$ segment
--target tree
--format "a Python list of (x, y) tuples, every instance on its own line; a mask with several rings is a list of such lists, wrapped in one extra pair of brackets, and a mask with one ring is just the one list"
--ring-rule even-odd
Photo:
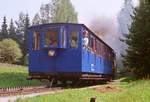
[(33, 22), (36, 22), (32, 24), (39, 24), (40, 21), (40, 24), (51, 23), (65, 22), (72, 23), (76, 23), (78, 22), (77, 13), (76, 13), (74, 8), (71, 2), (69, 1), (71, 0), (51, 0), (50, 3), (41, 5), (40, 10), (39, 16), (38, 14), (36, 14), (33, 20)]
[(129, 29), (131, 26), (132, 21), (132, 17), (130, 16), (134, 16), (133, 12), (134, 12), (133, 0), (124, 0), (124, 4), (122, 9), (120, 11), (118, 17), (119, 30), (122, 36), (127, 35), (125, 34), (129, 34)]
[(24, 51), (24, 55), (28, 54), (27, 53), (27, 46), (28, 32), (28, 28), (30, 25), (30, 20), (28, 15), (27, 13), (25, 17), (24, 28), (24, 47), (23, 45), (24, 50), (22, 51)]
[(24, 42), (24, 34), (25, 20), (26, 16), (22, 11), (19, 15), (19, 19), (16, 21), (15, 22), (17, 27), (16, 31), (17, 39), (19, 41), (17, 41), (21, 46)]
[(0, 61), (6, 63), (16, 63), (14, 62), (18, 61), (19, 58), (21, 58), (22, 54), (18, 44), (13, 40), (11, 39), (5, 39), (1, 41), (0, 42), (0, 58), (1, 60)]
[(71, 0), (60, 0), (60, 1), (56, 6), (55, 11), (53, 16), (54, 16), (52, 20), (52, 22), (62, 22), (73, 23), (77, 23), (78, 22), (77, 13), (76, 13), (74, 8), (71, 2), (69, 1)]
[(22, 51), (23, 55), (21, 59), (21, 63), (25, 62), (24, 61), (24, 57), (26, 56), (27, 52), (27, 40), (28, 36), (27, 29), (28, 28), (30, 24), (30, 20), (28, 14), (25, 14), (21, 12), (19, 15), (19, 19), (20, 20), (16, 21), (17, 28), (16, 33), (17, 31), (17, 37), (18, 41), (17, 41), (19, 44)]
[(51, 21), (50, 17), (51, 19), (50, 14), (50, 5), (48, 4), (43, 4), (43, 6), (42, 4), (40, 8), (41, 22), (43, 24), (52, 22)]
[(60, 3), (61, 3), (61, 0), (51, 0), (49, 4), (50, 6), (49, 5), (51, 12), (50, 11), (51, 17), (51, 22), (55, 22), (54, 21), (56, 15), (57, 9), (58, 8)]
[(7, 23), (7, 21), (5, 16), (4, 15), (3, 22), (3, 23), (1, 27), (2, 28), (1, 33), (1, 40), (7, 38), (8, 38), (8, 31), (7, 26), (8, 28)]
[(150, 23), (150, 1), (148, 0), (140, 0), (140, 6), (135, 9), (134, 17), (133, 18), (133, 22), (130, 29), (129, 30), (129, 35), (126, 37), (125, 42), (128, 46), (127, 51), (126, 49), (127, 54), (124, 57), (124, 62), (127, 67), (134, 71), (137, 75), (144, 76), (150, 75), (150, 56), (150, 29), (149, 31)]
[(0, 31), (0, 42), (2, 39), (1, 28)]
[(32, 21), (32, 25), (37, 25), (41, 24), (41, 19), (39, 13), (36, 13)]
[(9, 38), (11, 38), (15, 40), (16, 40), (16, 27), (14, 26), (13, 19), (11, 19), (8, 31), (9, 34)]

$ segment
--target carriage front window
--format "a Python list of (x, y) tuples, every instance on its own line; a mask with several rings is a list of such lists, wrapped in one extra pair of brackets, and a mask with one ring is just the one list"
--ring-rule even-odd
[(50, 46), (51, 47), (57, 47), (58, 45), (58, 33), (59, 33), (58, 29), (54, 28), (56, 29), (52, 28), (54, 29), (50, 29), (45, 33), (44, 38), (44, 43), (45, 45), (43, 46), (48, 47)]
[(72, 31), (70, 34), (70, 48), (77, 48), (78, 46), (78, 32), (76, 31)]
[(40, 33), (38, 32), (34, 32), (33, 35), (32, 46), (33, 50), (39, 50), (40, 48)]

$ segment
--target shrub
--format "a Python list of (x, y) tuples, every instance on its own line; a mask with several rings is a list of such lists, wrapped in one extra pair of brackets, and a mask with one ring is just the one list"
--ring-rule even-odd
[(29, 55), (27, 53), (24, 57), (23, 61), (23, 65), (27, 66), (29, 64), (28, 59)]
[(6, 63), (15, 63), (18, 59), (22, 57), (22, 54), (18, 44), (16, 44), (18, 43), (11, 39), (5, 39), (1, 41), (0, 44), (0, 61)]

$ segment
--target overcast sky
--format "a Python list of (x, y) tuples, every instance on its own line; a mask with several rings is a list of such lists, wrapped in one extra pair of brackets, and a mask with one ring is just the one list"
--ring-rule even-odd
[[(93, 17), (98, 16), (106, 16), (111, 18), (115, 18), (120, 10), (123, 4), (123, 1), (125, 0), (71, 0), (75, 8), (78, 13), (79, 23), (81, 23), (88, 24)], [(39, 11), (40, 5), (43, 3), (48, 3), (49, 0), (0, 0), (0, 22), (2, 22), (3, 16), (7, 16), (8, 19), (13, 18), (13, 19), (17, 19), (18, 18), (18, 14), (22, 11), (25, 13), (27, 13), (31, 16), (29, 17), (33, 17), (35, 13)]]

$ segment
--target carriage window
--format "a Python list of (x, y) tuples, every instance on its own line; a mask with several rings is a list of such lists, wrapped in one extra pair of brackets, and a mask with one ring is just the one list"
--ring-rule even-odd
[(77, 48), (78, 46), (78, 32), (76, 31), (72, 31), (70, 34), (70, 48)]
[(40, 48), (40, 33), (38, 32), (34, 32), (33, 37), (33, 43), (32, 41), (33, 50), (39, 50)]
[(97, 55), (98, 53), (98, 41), (99, 40), (95, 39), (95, 48)]
[(94, 49), (94, 37), (92, 36), (90, 36), (90, 43), (89, 44), (90, 48)]
[(104, 48), (103, 49), (103, 44), (104, 43), (100, 42), (100, 56), (103, 56), (103, 52)]
[(93, 50), (96, 51), (96, 38), (94, 38), (93, 46)]
[(47, 47), (51, 46), (52, 47), (57, 47), (58, 43), (58, 30), (56, 29), (51, 29), (47, 31), (44, 36), (44, 41), (45, 45), (43, 46)]
[(101, 43), (99, 40), (98, 45), (98, 55), (102, 56), (101, 55), (101, 46), (102, 48)]

